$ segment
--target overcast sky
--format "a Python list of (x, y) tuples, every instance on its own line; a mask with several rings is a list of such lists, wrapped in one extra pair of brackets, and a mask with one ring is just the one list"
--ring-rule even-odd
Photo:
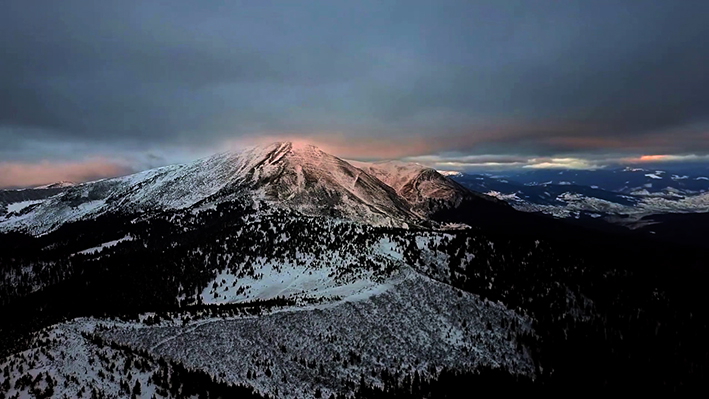
[(341, 157), (363, 159), (402, 158), (462, 169), (488, 164), (501, 165), (594, 167), (616, 160), (635, 160), (644, 155), (664, 155), (674, 159), (703, 159), (709, 152), (709, 1), (503, 1), (218, 1), (75, 1), (5, 0), (0, 7), (0, 181), (0, 186), (35, 184), (62, 179), (79, 180), (121, 174), (158, 165), (189, 160), (228, 148), (286, 139), (310, 141)]

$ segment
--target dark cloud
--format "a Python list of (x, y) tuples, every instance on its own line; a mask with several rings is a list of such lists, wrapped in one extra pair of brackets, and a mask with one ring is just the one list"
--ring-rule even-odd
[(374, 157), (390, 154), (401, 157), (449, 153), (458, 158), (473, 154), (550, 157), (611, 152), (621, 154), (709, 153), (709, 74), (704, 72), (709, 62), (709, 3), (662, 1), (431, 1), (291, 2), (247, 1), (220, 2), (168, 1), (10, 1), (4, 2), (0, 20), (0, 161), (31, 162), (43, 159), (78, 160), (93, 156), (110, 157), (142, 152), (142, 165), (174, 161), (171, 151), (181, 151), (181, 157), (215, 148), (225, 141), (285, 136), (309, 138), (347, 150), (345, 156)]

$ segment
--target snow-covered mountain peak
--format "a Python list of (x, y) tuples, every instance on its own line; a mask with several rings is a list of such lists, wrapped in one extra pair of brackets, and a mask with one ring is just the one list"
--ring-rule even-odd
[(275, 207), (291, 209), (306, 215), (339, 217), (365, 223), (403, 226), (420, 219), (412, 210), (410, 204), (385, 183), (350, 164), (311, 145), (279, 142), (215, 155), (185, 164), (167, 166), (113, 179), (106, 179), (70, 187), (57, 196), (48, 199), (23, 212), (0, 216), (0, 230), (22, 230), (36, 234), (44, 233), (55, 229), (67, 222), (84, 219), (91, 219), (107, 213), (149, 213), (209, 206), (234, 200), (252, 202), (258, 209), (258, 203), (265, 202)]
[(214, 155), (185, 164), (161, 167), (122, 177), (85, 183), (66, 188), (54, 196), (20, 198), (36, 201), (7, 208), (0, 216), (0, 231), (20, 230), (39, 235), (58, 228), (64, 223), (95, 218), (107, 214), (141, 214), (147, 217), (165, 212), (190, 212), (232, 202), (266, 212), (270, 209), (285, 209), (309, 216), (329, 216), (373, 225), (404, 226), (425, 223), (438, 211), (459, 206), (462, 201), (478, 196), (486, 200), (490, 197), (473, 193), (430, 167), (415, 163), (392, 161), (370, 163), (345, 161), (312, 145), (292, 142), (277, 142)]
[(463, 173), (459, 171), (447, 170), (437, 170), (438, 173), (444, 176), (449, 177), (462, 177), (463, 175)]
[(350, 163), (359, 168), (374, 176), (391, 187), (398, 192), (409, 182), (422, 172), (430, 168), (420, 164), (416, 163), (393, 160), (389, 161), (367, 162), (350, 161)]
[(255, 181), (262, 177), (263, 173), (270, 174), (277, 165), (290, 165), (291, 167), (307, 165), (312, 166), (322, 165), (324, 159), (329, 159), (332, 164), (335, 157), (322, 151), (317, 147), (313, 145), (303, 143), (285, 142), (275, 142), (270, 144), (251, 147), (240, 152), (231, 154), (233, 161), (237, 166), (238, 174), (251, 176)]
[(407, 203), (397, 196), (393, 189), (367, 173), (345, 161), (323, 151), (312, 145), (288, 142), (281, 142), (252, 148), (235, 155), (235, 162), (238, 170), (233, 184), (248, 188), (265, 200), (283, 204), (308, 214), (334, 213), (352, 219), (379, 223), (378, 219), (389, 219), (408, 220), (415, 217), (410, 211)]
[(439, 210), (441, 206), (445, 207), (456, 206), (462, 199), (471, 195), (469, 191), (452, 180), (442, 175), (434, 169), (417, 163), (397, 161), (371, 162), (352, 162), (358, 167), (382, 181), (391, 187), (403, 198), (408, 202), (417, 213), (425, 217)]
[(43, 185), (35, 187), (33, 188), (36, 189), (45, 189), (62, 188), (71, 187), (76, 185), (76, 183), (69, 181), (59, 181), (52, 183)]

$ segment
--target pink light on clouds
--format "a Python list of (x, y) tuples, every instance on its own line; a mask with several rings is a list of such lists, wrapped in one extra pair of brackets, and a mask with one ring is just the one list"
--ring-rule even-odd
[(662, 161), (670, 159), (671, 157), (667, 155), (643, 155), (639, 157), (638, 161), (643, 162), (649, 162)]
[(356, 135), (340, 132), (295, 132), (285, 133), (274, 131), (263, 131), (257, 136), (230, 139), (219, 147), (242, 148), (246, 146), (268, 144), (279, 141), (301, 142), (315, 145), (325, 151), (343, 158), (356, 159), (395, 159), (427, 155), (450, 151), (465, 151), (478, 146), (492, 144), (502, 147), (508, 146), (512, 143), (539, 142), (572, 148), (576, 146), (594, 148), (607, 143), (603, 141), (586, 142), (576, 139), (566, 140), (563, 136), (569, 132), (581, 133), (593, 131), (597, 126), (561, 121), (540, 121), (527, 122), (512, 120), (503, 120), (490, 124), (475, 124), (453, 129), (433, 132), (425, 126), (410, 126), (410, 132), (400, 132), (390, 135), (385, 132)]
[(432, 138), (418, 137), (412, 137), (404, 139), (398, 138), (372, 137), (363, 137), (353, 138), (335, 134), (319, 135), (267, 135), (257, 138), (230, 141), (222, 146), (228, 148), (241, 148), (254, 145), (265, 145), (275, 142), (291, 142), (295, 144), (312, 144), (324, 151), (342, 158), (395, 159), (412, 155), (419, 155), (428, 154), (438, 149)]
[(87, 161), (73, 162), (60, 162), (42, 161), (37, 163), (5, 162), (0, 163), (0, 187), (29, 187), (63, 181), (81, 182), (103, 178), (124, 175), (132, 172), (129, 168), (114, 162), (102, 159), (92, 159)]
[(652, 155), (643, 155), (635, 157), (631, 157), (622, 159), (622, 162), (631, 164), (640, 163), (654, 163), (661, 162), (684, 161), (695, 161), (706, 160), (706, 156), (698, 156), (693, 154), (687, 155), (675, 155), (656, 154)]

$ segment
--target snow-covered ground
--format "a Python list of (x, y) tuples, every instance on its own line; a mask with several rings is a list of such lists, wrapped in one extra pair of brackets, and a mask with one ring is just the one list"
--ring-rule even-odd
[(333, 253), (327, 259), (334, 262), (313, 268), (312, 264), (313, 258), (311, 254), (302, 257), (304, 263), (260, 259), (256, 259), (251, 263), (257, 270), (257, 277), (245, 276), (239, 279), (233, 272), (220, 272), (213, 281), (202, 292), (202, 302), (206, 304), (234, 303), (251, 301), (255, 299), (264, 300), (280, 297), (289, 298), (297, 297), (320, 298), (345, 297), (360, 292), (368, 290), (377, 285), (374, 276), (370, 273), (348, 281), (339, 281), (335, 278), (339, 270), (347, 259), (337, 259), (338, 253)]
[(103, 243), (101, 245), (90, 248), (80, 251), (75, 254), (80, 254), (84, 255), (97, 253), (106, 248), (109, 248), (114, 246), (121, 242), (130, 241), (134, 239), (131, 235), (127, 235), (122, 238)]
[(93, 333), (98, 321), (94, 319), (78, 319), (72, 322), (56, 325), (36, 333), (33, 348), (13, 355), (0, 361), (0, 369), (7, 371), (0, 375), (0, 392), (8, 398), (16, 397), (21, 398), (47, 397), (58, 398), (91, 398), (100, 393), (105, 397), (129, 397), (137, 384), (141, 389), (138, 397), (149, 398), (154, 397), (159, 398), (174, 397), (164, 390), (159, 389), (151, 380), (152, 374), (160, 369), (156, 362), (140, 358), (109, 346), (98, 346), (81, 334)]
[[(111, 397), (128, 397), (125, 389), (140, 385), (141, 397), (171, 397), (170, 393), (155, 385), (155, 376), (161, 371), (158, 359), (162, 358), (185, 365), (189, 369), (202, 370), (222, 381), (253, 387), (259, 392), (277, 398), (295, 397), (313, 398), (317, 389), (325, 396), (347, 394), (363, 377), (368, 384), (379, 384), (382, 370), (429, 375), (444, 367), (471, 370), (482, 365), (502, 368), (514, 374), (534, 375), (534, 365), (526, 350), (518, 344), (519, 334), (533, 334), (530, 320), (502, 306), (428, 278), (407, 267), (388, 279), (365, 290), (353, 291), (336, 301), (280, 308), (258, 316), (249, 315), (194, 319), (186, 322), (165, 322), (155, 325), (99, 319), (78, 319), (48, 328), (36, 334), (32, 348), (0, 361), (0, 385), (7, 396), (32, 397), (41, 391), (55, 397), (89, 398), (93, 392)], [(124, 351), (123, 346), (149, 353), (148, 358)], [(97, 344), (91, 334), (98, 334), (107, 344)]]
[(28, 207), (32, 205), (38, 204), (43, 202), (45, 200), (26, 200), (28, 201), (23, 201), (12, 203), (7, 205), (7, 211), (8, 213), (19, 212)]
[[(279, 257), (250, 256), (239, 258), (226, 254), (230, 266), (219, 270), (214, 278), (201, 292), (201, 303), (208, 304), (237, 303), (280, 298), (297, 300), (304, 299), (331, 300), (369, 292), (406, 264), (404, 254), (406, 246), (401, 239), (397, 240), (392, 235), (376, 234), (374, 241), (368, 240), (357, 245), (330, 249), (325, 247), (329, 237), (323, 236), (307, 244), (303, 241), (303, 248), (285, 256)], [(434, 275), (445, 276), (449, 261), (449, 255), (437, 249), (443, 240), (449, 240), (454, 236), (441, 232), (420, 232), (407, 238), (415, 244), (420, 256), (419, 263)], [(281, 225), (271, 225), (282, 242), (288, 242), (289, 233), (281, 232)], [(356, 231), (359, 227), (353, 224), (339, 225)]]
[[(262, 201), (270, 206), (294, 209), (306, 215), (319, 215), (333, 211), (345, 218), (374, 225), (403, 226), (418, 218), (410, 209), (405, 199), (397, 197), (390, 187), (356, 167), (313, 146), (295, 146), (291, 143), (274, 143), (237, 152), (222, 153), (186, 164), (167, 166), (113, 179), (107, 179), (71, 186), (57, 195), (42, 202), (29, 212), (21, 215), (11, 214), (0, 217), (0, 231), (20, 230), (37, 235), (49, 232), (68, 222), (94, 218), (107, 213), (145, 213), (187, 209), (194, 206), (200, 209), (207, 209), (225, 201), (231, 201), (237, 198), (257, 204)], [(23, 203), (11, 209), (15, 210), (31, 205)]]
[(523, 200), (514, 194), (503, 194), (495, 191), (491, 191), (486, 194), (505, 201), (518, 210), (529, 212), (539, 212), (555, 216), (559, 218), (578, 217), (580, 212), (586, 212), (611, 215), (627, 215), (639, 217), (655, 214), (674, 213), (696, 213), (709, 212), (709, 193), (704, 193), (692, 196), (685, 196), (668, 193), (660, 195), (639, 195), (639, 202), (635, 205), (626, 205), (602, 199), (575, 193), (563, 193), (555, 198), (561, 203), (557, 205), (534, 204)]
[(444, 176), (451, 177), (458, 176), (462, 176), (463, 174), (462, 172), (449, 170), (437, 170), (437, 172)]
[(348, 161), (353, 165), (365, 171), (388, 185), (398, 192), (408, 183), (424, 170), (428, 168), (423, 165), (411, 162), (393, 161), (370, 162)]
[[(202, 370), (224, 382), (246, 385), (273, 397), (313, 397), (318, 389), (323, 396), (349, 394), (363, 377), (368, 384), (381, 384), (382, 370), (432, 376), (443, 367), (469, 371), (481, 366), (499, 367), (514, 374), (534, 375), (534, 364), (520, 341), (520, 335), (533, 334), (530, 319), (498, 303), (493, 303), (448, 285), (453, 277), (448, 245), (457, 236), (449, 232), (376, 229), (354, 223), (322, 218), (301, 226), (296, 237), (287, 233), (294, 230), (268, 221), (260, 225), (277, 237), (270, 247), (254, 246), (255, 254), (296, 242), (295, 253), (289, 250), (266, 257), (232, 253), (218, 254), (222, 268), (201, 294), (202, 304), (241, 303), (243, 307), (256, 300), (286, 298), (295, 300), (255, 316), (248, 312), (228, 313), (216, 317), (193, 307), (173, 313), (170, 320), (152, 324), (150, 314), (141, 316), (142, 322), (81, 319), (51, 327), (47, 337), (38, 340), (35, 348), (6, 358), (0, 369), (7, 364), (10, 376), (0, 377), (0, 386), (8, 381), (7, 393), (26, 395), (34, 389), (45, 389), (51, 384), (57, 397), (89, 397), (92, 389), (113, 397), (126, 397), (125, 387), (138, 383), (145, 395), (167, 396), (153, 381), (160, 365), (154, 360), (125, 360), (133, 355), (109, 345), (98, 345), (82, 333), (96, 333), (108, 341), (148, 352), (150, 356), (178, 362), (192, 369)], [(460, 245), (463, 251), (454, 269), (465, 270), (476, 257), (472, 237)], [(320, 245), (331, 241), (334, 233), (349, 238), (331, 249)], [(262, 243), (250, 224), (238, 233)], [(131, 237), (127, 236), (96, 247), (101, 248)], [(477, 244), (492, 248), (492, 244), (485, 239)]]
[(360, 293), (332, 303), (285, 309), (257, 317), (220, 318), (196, 321), (183, 326), (163, 326), (128, 328), (117, 327), (101, 333), (109, 341), (116, 341), (147, 350), (157, 355), (176, 359), (191, 367), (202, 369), (227, 380), (251, 385), (260, 392), (277, 397), (312, 397), (317, 389), (327, 398), (332, 393), (339, 395), (349, 392), (346, 382), (358, 382), (363, 376), (368, 383), (378, 384), (381, 370), (407, 370), (426, 374), (431, 366), (438, 369), (444, 366), (470, 370), (480, 365), (500, 367), (514, 373), (533, 375), (534, 366), (527, 353), (519, 349), (516, 340), (520, 333), (531, 333), (530, 320), (505, 308), (408, 270), (366, 293)]
[(444, 207), (457, 205), (460, 200), (471, 193), (463, 189), (448, 177), (461, 175), (455, 172), (445, 171), (441, 172), (417, 163), (394, 161), (370, 162), (359, 162), (351, 161), (354, 165), (380, 180), (395, 190), (398, 195), (405, 199), (416, 213), (424, 218), (438, 210), (441, 204), (436, 204), (439, 200)]

